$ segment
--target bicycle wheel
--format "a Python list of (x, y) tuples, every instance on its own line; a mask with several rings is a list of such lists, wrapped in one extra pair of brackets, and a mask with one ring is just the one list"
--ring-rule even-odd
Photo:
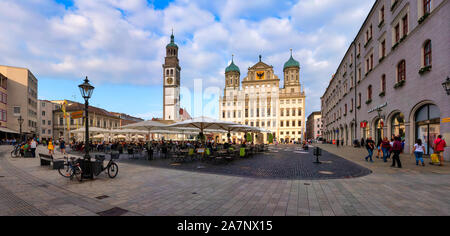
[(111, 164), (108, 168), (108, 174), (110, 178), (115, 178), (117, 175), (119, 170), (118, 169), (118, 165), (115, 163), (111, 163)]
[(19, 151), (15, 150), (14, 150), (12, 151), (11, 152), (11, 157), (15, 158), (19, 156)]
[(78, 166), (74, 167), (75, 169), (74, 175), (80, 183), (81, 181), (82, 183), (82, 171), (80, 167), (81, 166)]
[(68, 178), (71, 178), (74, 173), (72, 168), (67, 164), (64, 165), (64, 166), (58, 169), (58, 173), (59, 172), (61, 176)]

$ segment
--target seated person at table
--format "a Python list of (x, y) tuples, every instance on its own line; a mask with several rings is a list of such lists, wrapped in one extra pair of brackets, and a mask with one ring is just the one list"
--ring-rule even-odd
[(25, 143), (24, 144), (22, 147), (23, 151), (22, 156), (25, 156), (26, 153), (30, 152), (30, 141), (29, 141)]

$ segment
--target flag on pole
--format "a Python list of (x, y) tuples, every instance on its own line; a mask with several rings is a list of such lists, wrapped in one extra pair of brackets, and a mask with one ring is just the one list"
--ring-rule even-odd
[(63, 105), (62, 103), (62, 107), (61, 110), (62, 108), (64, 118), (66, 118), (67, 114), (66, 116), (66, 107), (68, 103), (67, 100), (64, 100)]

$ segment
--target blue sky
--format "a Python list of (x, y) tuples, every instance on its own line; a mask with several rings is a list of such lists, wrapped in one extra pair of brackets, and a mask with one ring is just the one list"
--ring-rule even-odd
[[(299, 61), (301, 66), (300, 80), (306, 91), (306, 115), (320, 109), (320, 98), (343, 56), (373, 4), (375, 0), (257, 0), (253, 1), (231, 0), (177, 0), (171, 1), (138, 0), (1, 0), (0, 5), (0, 27), (3, 33), (0, 39), (0, 64), (29, 68), (39, 80), (39, 99), (69, 99), (81, 101), (78, 86), (87, 75), (96, 88), (90, 104), (112, 111), (122, 112), (148, 119), (162, 116), (162, 66), (166, 47), (173, 27), (178, 46), (181, 68), (182, 104), (193, 116), (204, 115), (218, 117), (218, 97), (224, 86), (224, 70), (230, 62), (232, 53), (241, 71), (241, 79), (245, 77), (247, 69), (258, 61), (258, 54), (263, 55), (263, 61), (274, 66), (275, 72), (282, 80), (282, 66), (289, 58), (289, 48), (293, 49), (295, 59)], [(193, 90), (194, 81), (202, 81), (204, 95)], [(203, 109), (195, 109), (201, 101)]]

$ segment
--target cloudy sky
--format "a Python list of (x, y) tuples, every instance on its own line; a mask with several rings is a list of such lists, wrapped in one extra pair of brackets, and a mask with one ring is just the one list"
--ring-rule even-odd
[[(307, 99), (306, 115), (320, 108), (320, 98), (349, 45), (375, 1), (371, 0), (223, 0), (177, 0), (172, 1), (142, 0), (0, 0), (0, 64), (29, 68), (39, 80), (39, 99), (67, 99), (82, 101), (77, 87), (87, 75), (96, 89), (90, 103), (111, 111), (122, 112), (148, 119), (162, 116), (162, 65), (166, 47), (173, 27), (181, 64), (182, 104), (193, 116), (204, 115), (218, 117), (218, 97), (224, 86), (224, 70), (231, 60), (231, 54), (235, 55), (234, 60), (241, 70), (241, 79), (246, 76), (247, 68), (256, 63), (260, 53), (265, 63), (273, 65), (277, 75), (282, 79), (283, 64), (289, 59), (289, 48), (293, 49), (294, 58), (301, 63), (300, 81), (305, 87)], [(201, 82), (204, 93), (194, 93), (194, 82)], [(200, 100), (204, 109), (195, 109)]]

